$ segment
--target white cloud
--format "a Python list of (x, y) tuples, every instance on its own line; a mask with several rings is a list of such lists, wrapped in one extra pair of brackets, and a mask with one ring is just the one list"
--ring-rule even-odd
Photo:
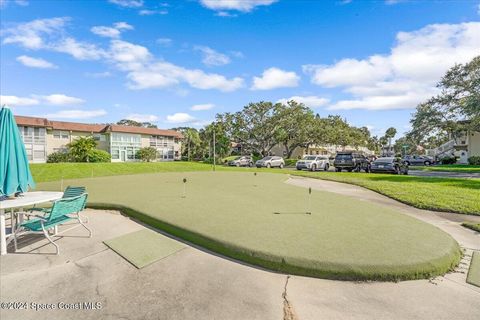
[(122, 31), (127, 30), (134, 30), (133, 26), (132, 26), (125, 22), (116, 22), (113, 27), (101, 26), (95, 26), (90, 29), (92, 33), (103, 37), (114, 38), (119, 38), (119, 35), (120, 37)]
[(293, 97), (280, 99), (276, 102), (285, 104), (289, 101), (293, 100), (299, 103), (302, 103), (311, 108), (315, 108), (323, 106), (329, 103), (330, 101), (331, 100), (322, 97), (314, 96), (291, 96)]
[(44, 69), (51, 69), (58, 68), (57, 66), (45, 60), (40, 58), (36, 58), (24, 55), (20, 56), (15, 59), (27, 67), (39, 68)]
[(25, 106), (38, 105), (40, 102), (36, 99), (26, 97), (22, 97), (6, 95), (1, 95), (0, 98), (0, 105), (15, 106)]
[[(199, 69), (189, 69), (155, 58), (146, 47), (116, 39), (110, 40), (110, 47), (105, 50), (91, 43), (78, 41), (71, 37), (66, 36), (63, 27), (67, 18), (37, 20), (19, 25), (15, 28), (7, 30), (4, 43), (18, 43), (23, 46), (31, 48), (49, 50), (68, 54), (79, 60), (102, 60), (114, 64), (116, 68), (127, 73), (128, 86), (133, 89), (162, 88), (174, 85), (185, 83), (194, 88), (206, 90), (213, 89), (227, 92), (236, 90), (244, 86), (244, 80), (239, 77), (228, 78), (222, 75), (214, 73), (207, 73)], [(27, 38), (32, 36), (36, 42), (34, 46), (28, 42)], [(121, 23), (115, 25), (123, 29), (128, 28), (127, 24)], [(46, 41), (42, 38), (47, 34)]]
[(158, 121), (159, 118), (157, 116), (148, 114), (140, 114), (134, 113), (136, 114), (130, 114), (126, 116), (126, 119), (128, 119), (139, 122), (154, 122)]
[(237, 77), (229, 79), (222, 75), (211, 73), (207, 73), (198, 69), (188, 69), (166, 62), (156, 62), (144, 68), (132, 71), (127, 76), (131, 81), (130, 87), (135, 89), (158, 88), (162, 88), (177, 84), (184, 82), (194, 88), (206, 90), (209, 89), (215, 89), (226, 92), (237, 90), (242, 87), (244, 83), (242, 78)]
[(114, 22), (114, 27), (119, 30), (133, 30), (134, 28), (133, 26), (125, 22), (116, 22), (115, 24)]
[(313, 83), (326, 87), (331, 87), (361, 84), (368, 83), (373, 83), (379, 80), (383, 79), (389, 75), (391, 71), (388, 59), (377, 55), (375, 55), (366, 60), (348, 59), (343, 59), (334, 65), (333, 67), (328, 65), (304, 65), (302, 68), (305, 73), (311, 75), (311, 79)]
[(3, 44), (18, 44), (29, 49), (39, 49), (44, 48), (48, 45), (44, 42), (44, 37), (61, 31), (69, 20), (67, 17), (58, 17), (60, 18), (40, 19), (34, 20), (29, 22), (20, 24), (15, 27), (6, 29), (3, 33), (4, 35)]
[(166, 15), (168, 14), (168, 10), (152, 10), (144, 9), (139, 11), (139, 15)]
[(7, 29), (1, 33), (4, 35), (3, 44), (17, 44), (28, 49), (38, 50), (43, 49), (70, 54), (75, 58), (79, 60), (97, 60), (105, 56), (106, 52), (93, 44), (84, 42), (80, 42), (73, 38), (69, 37), (65, 37), (65, 27), (70, 18), (66, 17), (59, 17), (47, 19), (39, 19), (24, 23), (19, 24), (15, 27)]
[(201, 104), (193, 105), (190, 109), (190, 110), (195, 111), (202, 111), (209, 110), (215, 107), (215, 105), (210, 103), (206, 104)]
[(237, 17), (237, 14), (233, 14), (229, 12), (225, 11), (219, 11), (214, 15), (221, 17)]
[(68, 37), (53, 45), (52, 49), (56, 51), (66, 53), (72, 55), (75, 59), (82, 60), (98, 60), (106, 56), (107, 54), (104, 50), (97, 47), (96, 45), (84, 42), (80, 42), (73, 38)]
[(135, 8), (142, 7), (144, 3), (144, 1), (142, 0), (109, 0), (109, 2), (120, 6), (123, 7)]
[(267, 6), (272, 4), (278, 0), (200, 0), (200, 3), (206, 8), (219, 11), (224, 10), (234, 10), (244, 12), (248, 12), (252, 10), (258, 6)]
[(330, 109), (368, 109), (372, 110), (413, 108), (419, 103), (438, 93), (435, 85), (449, 68), (458, 63), (466, 63), (479, 54), (480, 40), (480, 22), (475, 22), (456, 24), (433, 24), (412, 32), (399, 32), (396, 37), (396, 41), (389, 54), (380, 55), (376, 54), (362, 60), (354, 59), (343, 59), (332, 65), (309, 65), (303, 66), (304, 72), (311, 75), (311, 82), (324, 87), (343, 87), (346, 92), (351, 94), (352, 98), (339, 101), (330, 106)]
[(172, 39), (168, 38), (159, 38), (155, 41), (160, 45), (166, 47), (171, 46), (172, 42), (173, 42)]
[(112, 27), (102, 26), (95, 26), (90, 29), (92, 33), (104, 37), (117, 38), (120, 36), (121, 32), (117, 29)]
[(106, 115), (107, 113), (106, 111), (102, 109), (97, 109), (99, 110), (64, 110), (54, 113), (44, 115), (43, 117), (51, 119), (86, 119), (98, 117)]
[(195, 46), (194, 49), (201, 52), (203, 57), (202, 60), (203, 64), (207, 65), (208, 66), (219, 66), (228, 64), (231, 62), (230, 58), (226, 55), (218, 52), (211, 48), (206, 46)]
[(75, 97), (69, 96), (62, 94), (53, 94), (49, 95), (39, 96), (35, 96), (33, 97), (41, 98), (43, 103), (58, 106), (84, 104), (85, 100)]
[(253, 77), (253, 86), (250, 88), (253, 90), (266, 90), (285, 87), (294, 87), (298, 86), (300, 78), (295, 72), (285, 71), (278, 68), (272, 67), (264, 71), (261, 77)]
[(187, 123), (191, 122), (195, 120), (195, 118), (190, 115), (186, 113), (175, 113), (175, 114), (167, 116), (167, 122), (176, 124)]

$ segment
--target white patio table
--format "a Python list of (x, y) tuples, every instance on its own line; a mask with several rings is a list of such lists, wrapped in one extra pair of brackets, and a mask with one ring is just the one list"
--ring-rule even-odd
[(64, 192), (55, 192), (39, 191), (37, 192), (27, 192), (18, 197), (14, 199), (9, 199), (0, 201), (0, 255), (5, 255), (7, 252), (7, 237), (11, 236), (13, 231), (13, 220), (12, 223), (12, 228), (10, 228), (10, 233), (7, 234), (6, 224), (5, 217), (5, 213), (8, 208), (13, 210), (18, 208), (21, 211), (23, 211), (23, 207), (25, 207), (39, 204), (57, 200), (62, 198)]

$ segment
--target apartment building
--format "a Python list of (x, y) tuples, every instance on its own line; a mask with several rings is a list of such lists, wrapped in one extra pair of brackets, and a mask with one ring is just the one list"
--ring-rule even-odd
[(15, 116), (16, 121), (25, 146), (29, 160), (34, 163), (41, 163), (45, 162), (49, 154), (57, 151), (66, 150), (67, 144), (79, 137), (84, 136), (93, 136), (97, 143), (97, 148), (111, 153), (112, 162), (120, 162), (137, 161), (136, 154), (139, 149), (145, 147), (154, 147), (157, 151), (157, 161), (167, 161), (180, 160), (181, 154), (181, 144), (183, 137), (179, 132), (173, 130), (169, 130), (105, 124), (89, 124), (72, 122), (54, 121), (43, 118), (20, 116)]

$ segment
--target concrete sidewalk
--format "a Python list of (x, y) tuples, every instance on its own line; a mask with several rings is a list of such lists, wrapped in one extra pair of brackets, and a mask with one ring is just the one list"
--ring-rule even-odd
[[(54, 252), (53, 247), (41, 238), (24, 238), (19, 253), (2, 256), (0, 264), (1, 270), (0, 302), (23, 302), (52, 304), (58, 308), (53, 310), (0, 310), (0, 319), (116, 319), (263, 319), (313, 319), (477, 319), (480, 312), (480, 289), (465, 283), (465, 263), (454, 273), (433, 280), (411, 281), (396, 283), (361, 283), (334, 281), (293, 276), (287, 280), (287, 275), (262, 270), (203, 251), (191, 246), (142, 269), (137, 269), (104, 245), (101, 241), (144, 228), (142, 225), (113, 211), (86, 210), (90, 225), (94, 232), (93, 238), (62, 237), (57, 240), (62, 252), (59, 256), (47, 254)], [(58, 303), (74, 304), (84, 302), (100, 302), (101, 310), (59, 310)], [(84, 235), (84, 230), (79, 228), (64, 234), (69, 236)]]

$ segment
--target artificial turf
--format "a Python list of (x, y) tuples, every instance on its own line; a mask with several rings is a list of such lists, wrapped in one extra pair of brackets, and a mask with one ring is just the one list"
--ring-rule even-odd
[[(350, 280), (378, 280), (391, 281), (424, 278), (445, 273), (458, 263), (461, 255), (459, 247), (455, 240), (439, 229), (386, 207), (328, 192), (312, 191), (310, 209), (308, 205), (308, 193), (305, 189), (283, 183), (288, 176), (261, 172), (256, 175), (250, 172), (186, 172), (176, 173), (144, 174), (64, 181), (64, 185), (85, 185), (89, 193), (89, 206), (99, 208), (116, 208), (146, 223), (191, 242), (221, 254), (271, 269), (289, 273), (326, 278)], [(59, 190), (59, 181), (39, 184), (38, 189), (47, 190)], [(187, 178), (186, 195), (183, 199), (183, 178)]]
[(467, 276), (466, 282), (476, 286), (480, 288), (480, 252), (473, 252), (472, 258)]
[[(264, 172), (286, 173), (298, 175), (305, 175), (310, 177), (354, 184), (358, 185), (418, 208), (475, 215), (480, 215), (480, 179), (443, 178), (432, 177), (399, 176), (388, 174), (373, 174), (338, 172), (300, 172), (284, 169), (273, 169), (241, 168), (221, 166), (217, 166), (217, 171)], [(195, 162), (155, 162), (151, 163), (139, 162), (129, 162), (125, 163), (61, 163), (31, 164), (32, 174), (36, 182), (57, 181), (64, 179), (70, 179), (109, 176), (167, 172), (212, 171), (212, 165)]]
[(143, 229), (108, 240), (104, 241), (105, 244), (136, 267), (140, 269), (172, 254), (186, 247), (185, 245), (177, 241), (171, 239), (159, 233), (149, 229)]

